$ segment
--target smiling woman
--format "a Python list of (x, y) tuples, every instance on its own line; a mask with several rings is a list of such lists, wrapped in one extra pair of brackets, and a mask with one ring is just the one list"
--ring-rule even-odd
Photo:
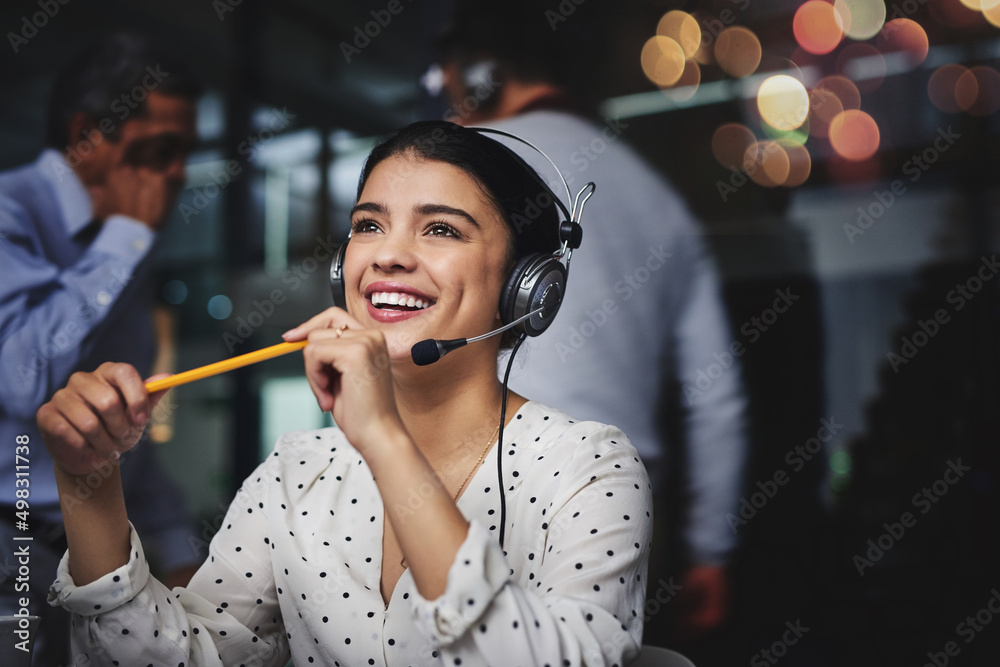
[[(394, 665), (485, 665), (504, 655), (504, 664), (624, 664), (639, 653), (650, 530), (650, 495), (646, 472), (624, 434), (613, 426), (579, 420), (504, 390), (495, 373), (501, 340), (494, 337), (428, 367), (413, 364), (409, 348), (423, 338), (455, 337), (489, 331), (505, 320), (503, 300), (534, 253), (551, 255), (560, 248), (560, 219), (553, 208), (519, 230), (517, 212), (549, 192), (535, 172), (505, 146), (473, 130), (437, 121), (407, 127), (374, 148), (362, 174), (341, 274), (345, 308), (331, 308), (285, 334), (286, 342), (306, 340), (305, 373), (321, 408), (332, 413), (338, 427), (286, 434), (274, 453), (245, 481), (210, 549), (210, 557), (187, 587), (170, 590), (149, 575), (139, 538), (129, 526), (116, 472), (85, 501), (72, 496), (79, 479), (132, 446), (160, 394), (147, 395), (134, 368), (108, 364), (91, 374), (77, 374), (39, 413), (39, 421), (56, 464), (63, 501), (75, 505), (66, 515), (68, 550), (50, 596), (77, 615), (74, 648), (93, 662), (112, 664), (284, 664), (290, 655), (297, 664)], [(508, 472), (500, 484), (489, 470), (502, 462)]]

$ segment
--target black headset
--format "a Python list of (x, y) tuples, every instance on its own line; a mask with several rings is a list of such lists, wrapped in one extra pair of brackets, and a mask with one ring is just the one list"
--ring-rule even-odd
[[(554, 253), (531, 253), (518, 260), (505, 282), (501, 293), (499, 310), (502, 324), (506, 325), (524, 318), (514, 329), (529, 336), (538, 336), (548, 328), (561, 305), (565, 292), (572, 251), (580, 246), (582, 239), (580, 221), (585, 204), (597, 187), (590, 181), (577, 194), (569, 211), (544, 183), (539, 183), (564, 215), (559, 227), (560, 248)], [(334, 305), (346, 309), (346, 295), (343, 277), (343, 266), (349, 238), (334, 250), (330, 271), (330, 281)], [(566, 190), (567, 200), (570, 195), (569, 185), (552, 160), (535, 145), (518, 136), (494, 128), (472, 127), (466, 128), (482, 133), (495, 134), (515, 140), (530, 147), (542, 155), (556, 170)], [(565, 264), (561, 261), (565, 256)]]

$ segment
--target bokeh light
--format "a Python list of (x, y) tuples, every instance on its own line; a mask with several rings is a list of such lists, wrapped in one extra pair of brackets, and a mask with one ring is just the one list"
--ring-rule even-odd
[(961, 77), (968, 71), (965, 67), (955, 64), (947, 64), (936, 69), (928, 80), (928, 95), (932, 104), (942, 111), (949, 113), (957, 113), (963, 110), (959, 103), (956, 94), (957, 85)]
[(964, 111), (968, 110), (973, 106), (977, 99), (979, 94), (979, 83), (978, 78), (973, 74), (971, 70), (966, 70), (960, 76), (955, 85), (955, 97), (956, 103), (959, 109)]
[(837, 57), (837, 72), (855, 82), (860, 92), (871, 92), (877, 89), (884, 81), (886, 73), (885, 59), (880, 51), (872, 45), (865, 43), (857, 43), (847, 46)]
[(852, 460), (850, 454), (844, 450), (840, 450), (831, 454), (830, 461), (830, 467), (833, 472), (839, 475), (845, 475), (849, 474), (852, 468)]
[(822, 0), (809, 0), (796, 11), (793, 20), (793, 32), (798, 43), (805, 51), (814, 54), (825, 54), (834, 50), (843, 38), (843, 27), (839, 16), (832, 5)]
[(748, 146), (744, 154), (742, 168), (755, 183), (764, 187), (797, 187), (806, 181), (811, 171), (811, 157), (804, 146), (791, 144), (783, 140), (763, 140), (753, 142)]
[(960, 0), (963, 5), (968, 8), (975, 11), (981, 11), (981, 0)]
[(849, 37), (856, 40), (867, 40), (876, 35), (882, 27), (886, 18), (886, 6), (884, 0), (836, 0), (834, 6), (841, 19), (845, 34)]
[(776, 187), (782, 184), (787, 180), (790, 169), (790, 164), (788, 155), (778, 141), (766, 140), (752, 144), (745, 153), (743, 167), (746, 172), (755, 183), (765, 187)]
[(745, 155), (747, 151), (756, 141), (754, 133), (747, 127), (739, 123), (726, 123), (718, 128), (713, 134), (712, 141), (712, 153), (721, 166), (727, 169), (734, 170), (742, 169)]
[(715, 44), (715, 57), (721, 68), (727, 73), (734, 77), (739, 78), (747, 76), (756, 71), (762, 57), (762, 49), (760, 41), (752, 31), (744, 27), (736, 26), (727, 28), (720, 33)]
[(821, 81), (809, 91), (810, 114), (809, 119), (809, 131), (811, 135), (820, 138), (827, 138), (829, 134), (829, 126), (833, 119), (844, 110), (844, 106), (836, 93), (829, 88), (823, 86)]
[(803, 124), (808, 117), (809, 107), (809, 96), (803, 84), (793, 77), (786, 75), (775, 75), (766, 79), (759, 89), (757, 97), (757, 106), (762, 118), (771, 126), (782, 131), (794, 130)]
[(184, 302), (188, 295), (188, 287), (183, 281), (172, 279), (164, 283), (162, 290), (162, 296), (167, 303), (173, 305), (178, 305)]
[(983, 0), (981, 10), (982, 14), (990, 24), (996, 27), (1000, 27), (1000, 0)]
[(789, 160), (789, 171), (788, 176), (782, 185), (786, 187), (796, 187), (802, 185), (808, 178), (811, 172), (811, 157), (807, 149), (804, 145), (791, 144), (784, 141), (779, 141)]
[[(919, 24), (909, 19), (893, 19), (886, 23), (884, 28), (879, 34), (878, 45), (884, 53), (897, 52), (905, 52), (911, 65), (914, 66), (922, 62), (926, 59), (929, 49), (929, 42), (927, 34)], [(994, 0), (999, 8), (1000, 0)]]
[(207, 304), (207, 310), (210, 316), (218, 320), (226, 320), (231, 314), (233, 309), (233, 305), (230, 299), (224, 295), (217, 295), (210, 298)]
[(701, 70), (699, 64), (692, 59), (688, 59), (685, 63), (685, 67), (681, 76), (675, 84), (671, 87), (673, 99), (683, 101), (691, 99), (697, 91), (701, 81)]
[(700, 48), (702, 41), (701, 27), (693, 16), (683, 11), (673, 10), (664, 15), (659, 22), (657, 28), (656, 34), (672, 39), (681, 46), (686, 58), (693, 58)]
[(782, 145), (803, 145), (807, 141), (810, 134), (809, 121), (807, 116), (806, 121), (797, 128), (789, 130), (781, 130), (774, 127), (762, 119), (760, 124), (765, 135), (769, 138), (782, 141)]
[(829, 137), (833, 149), (841, 156), (850, 161), (861, 161), (873, 156), (879, 147), (880, 137), (878, 126), (871, 116), (860, 110), (847, 110), (837, 115), (830, 124)]
[(674, 40), (660, 35), (656, 35), (648, 40), (643, 47), (641, 54), (641, 63), (643, 71), (649, 80), (661, 87), (671, 86), (679, 80), (683, 73), (686, 60), (681, 46)]
[(956, 85), (956, 100), (961, 108), (974, 115), (983, 116), (990, 115), (1000, 109), (1000, 73), (991, 68), (983, 66), (977, 66), (961, 74)]
[(834, 75), (822, 78), (813, 88), (820, 88), (828, 90), (838, 98), (844, 110), (851, 109), (860, 109), (860, 92), (855, 84), (844, 76)]

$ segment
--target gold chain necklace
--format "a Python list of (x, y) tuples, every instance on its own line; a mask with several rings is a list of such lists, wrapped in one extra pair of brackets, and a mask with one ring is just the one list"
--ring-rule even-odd
[[(457, 504), (457, 500), (475, 472), (485, 459), (486, 454), (493, 443), (499, 432), (500, 424), (498, 420), (497, 426), (493, 433), (488, 440), (478, 459), (455, 494), (453, 499)], [(400, 566), (407, 568), (404, 556), (400, 561)]]
[(478, 459), (457, 491), (453, 499), (456, 502), (473, 475), (483, 461), (488, 450), (493, 443), (498, 434), (500, 425), (498, 420), (497, 426), (493, 433), (488, 440), (483, 450)]

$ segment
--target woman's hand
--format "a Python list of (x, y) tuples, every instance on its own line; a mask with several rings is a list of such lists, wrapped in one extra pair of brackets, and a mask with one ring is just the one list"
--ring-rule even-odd
[(153, 409), (167, 390), (151, 395), (147, 393), (142, 379), (134, 367), (126, 363), (103, 363), (94, 373), (76, 373), (71, 376), (67, 385), (55, 393), (51, 400), (40, 408), (36, 416), (41, 435), (58, 469), (71, 476), (85, 475), (118, 460), (121, 454), (131, 449), (139, 440)]
[(391, 437), (406, 432), (396, 407), (389, 356), (384, 335), (378, 330), (366, 329), (343, 309), (332, 307), (284, 334), (284, 339), (289, 342), (308, 339), (309, 343), (303, 351), (306, 375), (321, 410), (329, 411), (350, 442), (367, 458), (373, 447), (390, 442)]

